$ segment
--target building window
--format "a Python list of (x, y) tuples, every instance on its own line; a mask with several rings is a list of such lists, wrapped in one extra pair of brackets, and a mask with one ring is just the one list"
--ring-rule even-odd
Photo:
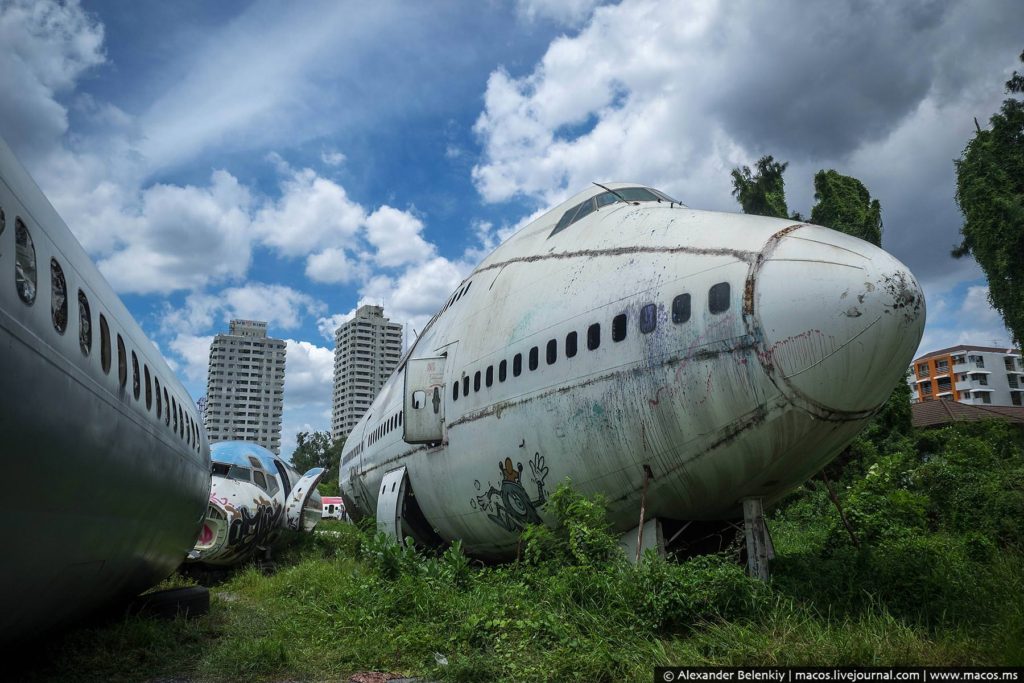
[(91, 313), (87, 296), (82, 290), (78, 290), (80, 333), (80, 347), (84, 355), (88, 356), (91, 351), (92, 336), (91, 317)]
[(689, 293), (681, 294), (675, 297), (672, 302), (672, 320), (674, 324), (679, 324), (687, 322), (690, 318), (691, 312), (691, 298)]
[(23, 302), (29, 305), (33, 304), (36, 296), (37, 277), (36, 272), (36, 254), (31, 236), (21, 218), (16, 217), (16, 231), (15, 270), (16, 288), (19, 296)]
[(588, 327), (587, 336), (587, 346), (588, 350), (596, 350), (600, 345), (601, 338), (600, 323), (594, 323)]
[(522, 353), (518, 353), (514, 356), (513, 363), (513, 376), (516, 377), (520, 376), (522, 372)]
[(982, 403), (987, 404), (991, 404), (991, 398), (989, 393), (987, 392), (983, 392), (982, 391), (981, 396)]
[(66, 331), (68, 319), (68, 306), (66, 281), (61, 267), (55, 259), (51, 259), (51, 315), (54, 328), (62, 336)]
[(641, 309), (640, 314), (639, 327), (641, 332), (645, 334), (652, 332), (656, 328), (657, 320), (657, 309), (655, 304), (651, 303), (646, 305)]
[(729, 309), (730, 301), (730, 286), (728, 282), (724, 282), (713, 285), (709, 291), (709, 298), (708, 300), (710, 313), (717, 314), (724, 312)]
[(121, 387), (125, 387), (127, 383), (127, 379), (128, 373), (126, 349), (121, 335), (117, 334), (118, 371), (119, 383)]
[(546, 350), (546, 360), (548, 365), (554, 364), (557, 360), (557, 341), (553, 339), (547, 343)]
[(625, 313), (621, 313), (613, 318), (612, 325), (612, 340), (615, 342), (620, 342), (626, 338), (627, 317)]
[(539, 351), (538, 347), (532, 347), (529, 353), (529, 370), (534, 371), (538, 368), (539, 362)]
[(1013, 405), (1018, 406), (1022, 406), (1022, 400), (1021, 393), (1016, 391), (1011, 393), (1011, 401)]
[(498, 374), (498, 382), (505, 382), (507, 375), (507, 361), (503, 360), (499, 363)]

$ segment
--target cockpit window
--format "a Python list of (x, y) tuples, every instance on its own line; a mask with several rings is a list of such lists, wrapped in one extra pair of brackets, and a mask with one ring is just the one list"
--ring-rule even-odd
[(235, 465), (231, 465), (227, 473), (227, 478), (238, 481), (243, 481), (247, 482), (251, 481), (251, 470), (247, 468)]
[(624, 200), (630, 202), (653, 201), (679, 204), (679, 202), (656, 190), (642, 187), (617, 188), (614, 192), (604, 192), (586, 200), (570, 208), (566, 211), (550, 234), (550, 238), (591, 213), (605, 206)]

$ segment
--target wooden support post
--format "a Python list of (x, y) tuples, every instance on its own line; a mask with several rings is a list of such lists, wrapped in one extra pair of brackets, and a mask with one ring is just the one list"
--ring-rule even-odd
[(769, 562), (774, 556), (774, 551), (770, 537), (768, 533), (763, 514), (763, 498), (743, 498), (744, 524), (744, 529), (747, 553), (747, 571), (750, 576), (766, 581), (769, 579)]

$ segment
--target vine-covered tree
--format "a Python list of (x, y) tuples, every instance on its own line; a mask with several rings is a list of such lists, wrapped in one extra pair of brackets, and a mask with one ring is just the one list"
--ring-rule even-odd
[(878, 200), (872, 200), (867, 189), (858, 179), (840, 174), (833, 170), (821, 170), (814, 177), (815, 196), (816, 203), (811, 212), (810, 222), (843, 232), (880, 246), (882, 226), (880, 205)]
[[(1000, 112), (991, 116), (989, 130), (979, 129), (956, 162), (957, 184), (956, 200), (964, 216), (962, 229), (963, 241), (953, 252), (954, 257), (973, 255), (988, 278), (990, 302), (1003, 316), (1006, 325), (1018, 344), (1024, 343), (1024, 102), (1011, 96), (1003, 102)], [(1024, 76), (1016, 71), (1006, 83), (1007, 93), (1024, 94)], [(1024, 51), (1019, 58), (1024, 62)]]
[(752, 172), (748, 166), (731, 170), (733, 181), (733, 194), (739, 202), (744, 213), (749, 214), (785, 218), (789, 217), (785, 196), (783, 173), (789, 164), (785, 162), (775, 162), (771, 155), (764, 155), (755, 164), (756, 171)]

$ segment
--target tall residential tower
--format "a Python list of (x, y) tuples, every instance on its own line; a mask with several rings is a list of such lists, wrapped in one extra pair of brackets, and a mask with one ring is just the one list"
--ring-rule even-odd
[(332, 440), (344, 439), (369, 407), (375, 397), (397, 366), (402, 353), (402, 326), (383, 316), (383, 307), (366, 305), (359, 308), (352, 320), (341, 325), (335, 332), (335, 350), (331, 432)]
[(253, 441), (277, 454), (280, 450), (284, 378), (285, 374), (286, 341), (267, 337), (267, 322), (244, 320), (231, 320), (229, 333), (217, 335), (211, 345), (209, 363), (205, 422), (210, 443), (231, 440)]

